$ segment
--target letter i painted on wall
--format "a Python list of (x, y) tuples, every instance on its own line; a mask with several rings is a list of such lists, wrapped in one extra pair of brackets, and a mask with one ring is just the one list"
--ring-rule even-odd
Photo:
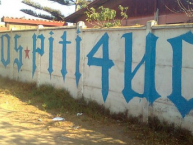
[(81, 38), (79, 35), (80, 32), (78, 28), (77, 30), (76, 45), (76, 73), (75, 71), (76, 82), (77, 88), (78, 86), (78, 85), (81, 75), (79, 68), (80, 64), (80, 43), (82, 39)]
[(144, 88), (144, 92), (143, 96), (149, 101), (150, 105), (152, 105), (154, 101), (161, 97), (156, 90), (155, 81), (155, 76), (156, 58), (156, 43), (158, 39), (154, 34), (150, 33), (146, 36), (146, 41), (145, 58), (145, 73)]
[[(40, 54), (42, 56), (44, 53), (44, 41), (45, 37), (42, 35), (44, 34), (38, 35), (38, 38), (35, 33), (32, 37), (33, 39), (33, 52), (31, 53), (33, 53), (32, 68), (32, 77), (33, 77), (37, 66), (36, 65), (36, 53)], [(36, 48), (36, 40), (37, 38), (40, 39), (41, 47), (42, 48)]]
[[(150, 103), (151, 104), (158, 98), (160, 97), (155, 88), (155, 59), (156, 55), (155, 51), (156, 47), (156, 42), (158, 38), (154, 35), (150, 33), (146, 36), (146, 47), (145, 54), (142, 59), (136, 67), (132, 73), (132, 33), (127, 33), (122, 36), (123, 37), (125, 38), (125, 78), (124, 76), (125, 81), (124, 82), (125, 86), (122, 92), (124, 97), (128, 104), (128, 102), (135, 97), (139, 97), (141, 98), (145, 97)], [(145, 62), (145, 68), (144, 93), (142, 94), (140, 94), (136, 92), (132, 89), (132, 80), (139, 69), (144, 62)]]
[(181, 113), (182, 117), (185, 117), (193, 108), (193, 98), (188, 101), (182, 96), (181, 77), (182, 79), (182, 42), (183, 40), (193, 45), (193, 36), (192, 32), (189, 32), (187, 33), (174, 38), (168, 39), (168, 41), (171, 45), (173, 50), (173, 59), (172, 76), (172, 92), (170, 96), (167, 97), (172, 101), (179, 111)]
[[(93, 48), (89, 53), (87, 56), (88, 58), (88, 65), (91, 66), (91, 65), (96, 66), (101, 66), (102, 68), (102, 92), (104, 103), (106, 100), (108, 95), (109, 87), (109, 69), (114, 65), (113, 61), (109, 59), (109, 37), (107, 33), (105, 33)], [(103, 53), (103, 58), (99, 58), (93, 57), (96, 52), (97, 52), (101, 45), (102, 45)]]
[(17, 58), (14, 60), (14, 64), (16, 64), (18, 68), (18, 73), (20, 71), (22, 64), (23, 66), (22, 59), (22, 53), (23, 47), (20, 45), (21, 46), (17, 47), (17, 42), (18, 38), (22, 37), (16, 34), (14, 38), (15, 40), (15, 47), (14, 48), (17, 53), (19, 50), (19, 58)]
[(61, 73), (63, 77), (63, 81), (65, 81), (65, 77), (67, 73), (66, 64), (66, 52), (67, 44), (71, 44), (71, 42), (66, 40), (67, 36), (65, 35), (67, 35), (65, 30), (62, 36), (61, 35), (62, 41), (59, 41), (60, 45), (61, 43), (63, 47), (62, 48), (62, 66)]
[(48, 71), (50, 75), (50, 79), (51, 79), (51, 75), (53, 71), (53, 44), (54, 38), (52, 36), (54, 34), (51, 30), (49, 34), (51, 35), (51, 37), (47, 40), (49, 40), (49, 66)]
[[(1, 61), (5, 67), (10, 63), (10, 36), (7, 34), (3, 35), (1, 37)], [(4, 40), (5, 37), (7, 41), (7, 60), (5, 60), (4, 53), (4, 42), (5, 38)]]

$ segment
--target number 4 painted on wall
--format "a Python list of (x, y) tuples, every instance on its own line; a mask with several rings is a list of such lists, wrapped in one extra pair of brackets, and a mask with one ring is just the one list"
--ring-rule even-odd
[[(101, 66), (102, 68), (102, 92), (104, 103), (106, 100), (108, 95), (109, 87), (109, 69), (114, 65), (113, 61), (109, 59), (109, 37), (107, 33), (105, 33), (93, 48), (89, 53), (87, 56), (88, 58), (88, 65), (91, 66), (91, 65), (96, 66)], [(96, 52), (97, 52), (101, 45), (102, 45), (103, 52), (103, 56), (104, 57), (100, 58), (93, 57)]]

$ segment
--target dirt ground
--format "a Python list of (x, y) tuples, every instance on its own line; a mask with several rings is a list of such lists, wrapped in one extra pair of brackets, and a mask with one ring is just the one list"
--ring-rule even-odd
[(125, 134), (125, 126), (122, 126), (120, 122), (109, 122), (105, 124), (92, 120), (86, 117), (86, 115), (77, 116), (77, 114), (69, 114), (67, 111), (65, 114), (65, 121), (59, 122), (55, 122), (51, 120), (55, 117), (50, 113), (40, 110), (36, 107), (28, 104), (11, 95), (7, 95), (6, 92), (1, 91), (0, 94), (0, 144), (3, 145), (64, 145), (68, 144), (81, 145), (109, 145), (107, 144), (116, 145), (142, 145), (143, 143), (131, 137), (127, 134)]
[[(81, 99), (79, 100), (73, 99), (68, 92), (62, 89), (55, 89), (50, 86), (44, 86), (36, 87), (36, 84), (30, 83), (24, 83), (0, 77), (0, 145), (75, 145), (193, 145), (193, 137), (190, 131), (175, 127), (175, 126), (166, 122), (161, 122), (155, 118), (149, 118), (148, 124), (140, 123), (140, 118), (132, 117), (127, 118), (126, 114), (109, 114), (110, 112), (92, 101), (88, 103)], [(52, 121), (56, 117), (63, 117), (65, 121)], [(78, 110), (82, 110), (83, 114), (77, 116), (77, 113), (82, 113)]]

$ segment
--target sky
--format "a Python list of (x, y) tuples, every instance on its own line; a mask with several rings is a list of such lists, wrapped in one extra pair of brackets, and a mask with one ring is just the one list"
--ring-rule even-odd
[[(23, 0), (1, 0), (0, 11), (0, 20), (3, 16), (10, 17), (20, 18), (23, 17), (29, 19), (37, 19), (37, 18), (26, 14), (20, 11), (20, 9), (30, 9), (36, 12), (37, 13), (48, 14), (46, 13), (41, 11), (26, 5), (21, 2)], [(64, 16), (68, 16), (69, 15), (75, 11), (75, 7), (73, 6), (67, 6), (61, 5), (57, 3), (46, 0), (33, 0), (33, 1), (38, 3), (43, 6), (47, 6), (52, 8), (55, 9), (60, 10), (61, 12)]]

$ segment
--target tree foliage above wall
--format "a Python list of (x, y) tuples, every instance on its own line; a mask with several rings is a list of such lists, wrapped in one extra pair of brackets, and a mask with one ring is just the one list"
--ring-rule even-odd
[(99, 28), (107, 27), (107, 28), (109, 27), (120, 26), (123, 19), (127, 19), (128, 17), (128, 15), (126, 13), (128, 9), (128, 7), (124, 7), (120, 5), (118, 7), (120, 11), (120, 14), (122, 18), (120, 21), (120, 19), (116, 19), (116, 14), (118, 13), (114, 10), (109, 8), (105, 8), (102, 6), (100, 6), (96, 11), (96, 9), (92, 7), (85, 12), (85, 13), (87, 17), (86, 21), (88, 22), (95, 27), (101, 27)]

